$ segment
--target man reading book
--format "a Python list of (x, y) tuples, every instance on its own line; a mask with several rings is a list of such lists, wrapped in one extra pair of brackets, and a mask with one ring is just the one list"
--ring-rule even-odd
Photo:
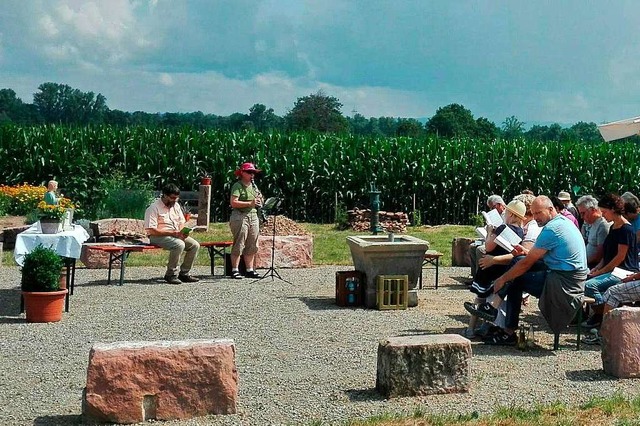
[[(189, 275), (200, 246), (197, 241), (182, 231), (186, 222), (182, 209), (177, 202), (180, 194), (180, 190), (177, 185), (170, 183), (163, 187), (161, 197), (148, 207), (145, 212), (144, 226), (152, 244), (162, 247), (170, 252), (164, 280), (171, 284), (180, 284), (184, 282), (197, 282), (199, 279)], [(185, 253), (182, 265), (178, 267), (180, 256)]]

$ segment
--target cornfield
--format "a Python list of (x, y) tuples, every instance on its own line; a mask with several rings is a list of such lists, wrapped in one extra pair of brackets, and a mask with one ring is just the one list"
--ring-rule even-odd
[(153, 185), (157, 190), (166, 182), (175, 182), (184, 190), (196, 190), (201, 177), (206, 173), (212, 177), (212, 218), (217, 221), (226, 221), (229, 215), (229, 191), (235, 168), (244, 161), (253, 161), (266, 173), (257, 182), (265, 196), (283, 197), (283, 213), (295, 220), (322, 223), (334, 222), (336, 205), (349, 207), (368, 207), (370, 185), (373, 181), (381, 193), (383, 210), (413, 212), (418, 212), (424, 224), (467, 223), (490, 193), (502, 194), (506, 200), (527, 188), (542, 194), (554, 194), (561, 190), (570, 190), (576, 195), (626, 191), (638, 193), (639, 157), (637, 146), (629, 143), (541, 143), (518, 141), (491, 141), (460, 139), (369, 138), (345, 135), (236, 133), (232, 132), (109, 127), (72, 127), (50, 126), (30, 127), (4, 126), (0, 129), (0, 184), (32, 183), (41, 184), (56, 177), (66, 194), (83, 205), (91, 204), (100, 194), (96, 193), (99, 181), (118, 172)]

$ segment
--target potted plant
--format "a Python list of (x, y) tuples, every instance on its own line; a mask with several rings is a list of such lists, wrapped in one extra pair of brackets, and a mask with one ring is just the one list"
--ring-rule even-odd
[(63, 264), (62, 260), (53, 249), (39, 245), (26, 255), (22, 269), (21, 289), (25, 305), (26, 316), (27, 322), (56, 322), (61, 320), (64, 307), (64, 300), (68, 289), (60, 290), (60, 276)]
[(40, 219), (40, 227), (43, 234), (54, 234), (62, 230), (61, 224), (63, 219), (76, 206), (67, 198), (60, 198), (57, 204), (48, 204), (44, 200), (39, 202), (37, 212)]

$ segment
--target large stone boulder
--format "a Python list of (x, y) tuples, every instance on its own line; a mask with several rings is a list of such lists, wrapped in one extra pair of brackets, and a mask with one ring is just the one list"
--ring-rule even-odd
[(470, 266), (471, 264), (469, 252), (469, 247), (474, 240), (470, 238), (458, 237), (460, 238), (454, 238), (452, 242), (452, 266), (459, 266), (463, 267)]
[(90, 226), (94, 236), (98, 238), (102, 236), (107, 236), (122, 237), (131, 239), (146, 238), (146, 233), (143, 220), (126, 218), (109, 218), (90, 222)]
[[(312, 266), (313, 254), (313, 237), (309, 235), (292, 235), (288, 236), (275, 236), (274, 267), (291, 268), (303, 268)], [(266, 236), (260, 235), (258, 241), (259, 250), (254, 261), (256, 268), (267, 268), (271, 266), (271, 249), (274, 241), (272, 236)]]
[(82, 410), (85, 422), (136, 423), (154, 419), (159, 420), (183, 419), (211, 414), (236, 414), (238, 387), (238, 376), (235, 361), (235, 343), (228, 339), (209, 340), (161, 341), (155, 342), (121, 342), (106, 344), (96, 343), (90, 351), (86, 387), (84, 393)]
[(462, 392), (468, 392), (470, 381), (470, 360), (472, 353), (470, 341), (462, 336), (451, 334), (442, 335), (420, 335), (393, 337), (380, 341), (378, 348), (376, 389), (386, 398), (406, 396), (413, 396)]
[(610, 311), (604, 318), (600, 331), (602, 338), (602, 356), (603, 368), (605, 372), (619, 378), (631, 378), (640, 377), (640, 336), (640, 308), (634, 307), (622, 307)]
[(23, 225), (25, 226), (10, 227), (4, 228), (2, 232), (2, 238), (5, 251), (6, 250), (10, 250), (14, 249), (17, 237), (18, 234), (28, 229), (31, 225)]
[[(114, 243), (84, 243), (81, 250), (80, 261), (89, 269), (106, 269), (109, 265), (110, 254), (107, 252), (91, 249), (92, 246), (112, 246)], [(120, 261), (118, 260), (113, 263), (113, 268), (120, 268)]]

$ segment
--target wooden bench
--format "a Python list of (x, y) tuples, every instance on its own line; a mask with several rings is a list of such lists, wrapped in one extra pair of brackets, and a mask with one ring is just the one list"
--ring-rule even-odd
[(422, 267), (419, 279), (419, 289), (423, 289), (423, 284), (422, 269), (435, 269), (435, 288), (437, 291), (439, 283), (439, 259), (444, 255), (436, 250), (427, 250), (424, 256)]
[[(577, 320), (577, 329), (576, 333), (577, 339), (576, 350), (580, 350), (581, 342), (581, 331), (583, 319), (583, 308), (585, 304), (590, 305), (595, 303), (596, 301), (593, 297), (583, 296), (582, 299), (582, 303), (579, 310), (578, 308), (576, 322)], [(553, 351), (558, 350), (559, 346), (559, 337), (560, 333), (555, 333), (554, 338)]]
[(118, 245), (91, 245), (87, 246), (88, 249), (101, 251), (104, 252), (109, 253), (108, 276), (108, 284), (111, 284), (111, 277), (112, 267), (114, 262), (120, 261), (120, 272), (119, 285), (122, 286), (124, 281), (125, 268), (126, 260), (132, 252), (140, 252), (155, 249), (161, 249), (161, 247), (153, 245), (136, 244)]
[(215, 257), (221, 257), (223, 264), (223, 272), (222, 276), (225, 276), (227, 267), (226, 260), (227, 248), (233, 246), (233, 241), (222, 241), (220, 242), (201, 242), (200, 247), (207, 248), (209, 254), (210, 260), (210, 267), (211, 275), (214, 276), (215, 274)]

